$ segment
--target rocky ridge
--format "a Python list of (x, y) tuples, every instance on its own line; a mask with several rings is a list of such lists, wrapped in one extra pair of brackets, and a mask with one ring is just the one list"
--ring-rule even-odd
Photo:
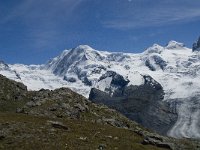
[(200, 36), (197, 41), (197, 43), (196, 41), (193, 45), (193, 49), (192, 47), (193, 51), (200, 51)]

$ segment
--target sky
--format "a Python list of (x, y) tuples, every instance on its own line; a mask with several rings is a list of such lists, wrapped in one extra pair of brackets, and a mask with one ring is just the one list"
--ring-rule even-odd
[(164, 46), (171, 40), (175, 40), (183, 43), (190, 48), (200, 35), (200, 0), (113, 0), (0, 0), (0, 59), (10, 64), (16, 63), (31, 64), (41, 64), (58, 55), (65, 49), (75, 48), (79, 45), (89, 45), (95, 49), (108, 51), (137, 53), (142, 52), (153, 44), (156, 43)]

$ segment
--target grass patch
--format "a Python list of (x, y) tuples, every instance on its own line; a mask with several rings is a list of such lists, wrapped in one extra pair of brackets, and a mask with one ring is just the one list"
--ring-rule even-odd
[[(0, 113), (0, 120), (1, 134), (3, 134), (4, 138), (0, 140), (0, 149), (14, 149), (18, 150), (25, 149), (45, 149), (52, 150), (57, 149), (61, 150), (68, 149), (93, 150), (97, 149), (102, 146), (107, 150), (120, 149), (133, 150), (158, 150), (162, 149), (149, 145), (141, 145), (143, 138), (135, 133), (128, 130), (114, 127), (108, 125), (104, 125), (88, 122), (78, 120), (66, 119), (53, 119), (45, 117), (28, 116), (24, 114), (6, 113)], [(60, 122), (69, 128), (69, 130), (58, 129), (53, 127), (49, 121), (55, 121)]]

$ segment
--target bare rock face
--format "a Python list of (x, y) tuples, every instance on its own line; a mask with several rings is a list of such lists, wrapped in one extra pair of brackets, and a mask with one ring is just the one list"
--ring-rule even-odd
[(102, 103), (108, 106), (117, 110), (123, 114), (130, 119), (135, 121), (146, 127), (154, 130), (160, 133), (161, 134), (167, 134), (168, 130), (174, 125), (178, 117), (176, 112), (173, 107), (169, 103), (165, 102), (162, 101), (164, 96), (164, 92), (162, 87), (159, 83), (149, 76), (143, 76), (144, 80), (145, 81), (143, 85), (137, 86), (129, 85), (131, 86), (120, 86), (124, 88), (116, 89), (112, 95), (108, 94), (110, 93), (103, 92), (97, 89), (93, 88), (90, 93), (89, 99), (94, 102), (98, 103)]
[(192, 47), (193, 51), (200, 51), (200, 36), (197, 41), (197, 43), (196, 41), (193, 45), (193, 49)]
[(9, 67), (5, 62), (0, 60), (0, 70), (8, 70), (9, 68)]

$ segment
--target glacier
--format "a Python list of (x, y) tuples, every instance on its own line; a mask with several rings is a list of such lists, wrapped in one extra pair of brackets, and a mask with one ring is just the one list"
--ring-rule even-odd
[(88, 98), (91, 88), (94, 87), (103, 91), (110, 87), (111, 81), (108, 77), (103, 80), (99, 80), (103, 75), (110, 71), (116, 72), (129, 81), (128, 85), (140, 85), (144, 84), (143, 76), (148, 75), (150, 76), (162, 85), (165, 93), (164, 100), (170, 102), (176, 106), (178, 113), (178, 119), (174, 126), (168, 133), (169, 136), (180, 138), (182, 137), (191, 138), (200, 138), (200, 121), (199, 117), (200, 111), (200, 51), (194, 51), (183, 44), (175, 41), (170, 41), (166, 46), (162, 46), (155, 44), (144, 51), (144, 52), (136, 54), (132, 53), (112, 52), (96, 50), (87, 45), (81, 45), (75, 48), (65, 50), (58, 56), (48, 61), (46, 64), (38, 65), (10, 64), (0, 61), (0, 74), (16, 81), (24, 83), (28, 88), (29, 90), (50, 89), (51, 90), (62, 87), (69, 87), (74, 91)]

